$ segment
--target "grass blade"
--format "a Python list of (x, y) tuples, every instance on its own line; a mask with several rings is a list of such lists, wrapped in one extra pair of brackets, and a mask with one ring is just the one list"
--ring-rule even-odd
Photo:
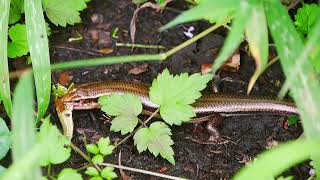
[[(309, 139), (320, 138), (320, 119), (319, 121), (320, 113), (320, 89), (319, 80), (316, 79), (317, 75), (312, 65), (308, 55), (306, 57), (299, 59), (301, 50), (309, 50), (303, 48), (303, 43), (294, 27), (292, 22), (286, 10), (278, 0), (270, 0), (266, 5), (266, 11), (268, 23), (270, 24), (270, 31), (276, 45), (277, 51), (281, 59), (280, 60), (286, 77), (294, 76), (289, 85), (289, 89), (291, 90), (293, 99), (294, 99), (299, 110), (306, 136)], [(319, 176), (320, 172), (320, 159), (319, 155), (315, 153), (316, 154), (312, 154), (312, 160), (314, 161), (316, 172)]]
[(248, 95), (254, 84), (262, 72), (267, 68), (268, 58), (268, 32), (266, 19), (264, 10), (262, 2), (257, 4), (252, 5), (252, 13), (250, 19), (247, 24), (246, 29), (246, 34), (252, 56), (254, 57), (256, 66), (256, 69), (249, 82), (247, 91)]
[(239, 45), (243, 39), (243, 34), (251, 13), (249, 6), (249, 4), (245, 1), (241, 1), (241, 6), (235, 19), (233, 20), (232, 27), (225, 41), (225, 43), (219, 55), (215, 60), (212, 68), (212, 72), (215, 73), (220, 67), (231, 55)]
[[(34, 110), (33, 109), (33, 92), (32, 77), (30, 73), (23, 76), (17, 85), (14, 93), (13, 106), (12, 129), (12, 154), (13, 162), (19, 162), (19, 160), (24, 158), (26, 151), (30, 150), (35, 145), (36, 141), (35, 126), (33, 114)], [(41, 179), (40, 171), (39, 167), (34, 165), (29, 173), (25, 174), (25, 179)]]
[(28, 44), (29, 46), (33, 69), (36, 88), (38, 107), (37, 121), (42, 118), (46, 111), (49, 103), (50, 98), (51, 86), (51, 78), (50, 61), (49, 54), (48, 41), (42, 7), (41, 0), (29, 0), (24, 2), (25, 12), (25, 16), (27, 32)]
[(273, 179), (283, 172), (288, 169), (288, 166), (292, 166), (296, 164), (300, 163), (306, 160), (310, 159), (311, 154), (316, 153), (320, 154), (318, 150), (320, 146), (319, 140), (300, 140), (296, 141), (293, 141), (282, 144), (272, 150), (268, 150), (261, 154), (254, 160), (252, 164), (242, 169), (237, 173), (233, 179), (237, 180), (258, 179)]
[(218, 0), (203, 0), (196, 6), (191, 9), (186, 11), (181, 14), (164, 26), (160, 28), (160, 31), (162, 31), (170, 28), (178, 24), (184, 23), (197, 20), (205, 19), (210, 21), (211, 22), (218, 22), (223, 21), (233, 15), (234, 11), (239, 7), (239, 1), (235, 0), (226, 0), (222, 1)]
[(10, 0), (0, 1), (0, 54), (0, 84), (1, 82), (0, 89), (0, 104), (2, 99), (3, 102), (6, 110), (6, 111), (9, 117), (11, 118), (12, 114), (12, 105), (10, 92), (9, 75), (8, 65), (7, 50), (8, 27)]

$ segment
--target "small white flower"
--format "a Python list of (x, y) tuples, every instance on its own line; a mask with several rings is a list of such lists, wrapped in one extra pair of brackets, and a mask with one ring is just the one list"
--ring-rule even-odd
[(190, 38), (191, 38), (195, 35), (191, 32), (195, 30), (196, 29), (192, 26), (190, 26), (187, 31), (184, 31), (184, 35)]

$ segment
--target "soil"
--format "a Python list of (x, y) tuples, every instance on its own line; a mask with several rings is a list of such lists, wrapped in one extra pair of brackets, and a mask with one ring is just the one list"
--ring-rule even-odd
[[(190, 179), (230, 179), (238, 170), (264, 150), (278, 143), (297, 138), (302, 132), (300, 124), (285, 129), (286, 116), (266, 116), (250, 115), (252, 116), (225, 117), (223, 123), (219, 129), (222, 136), (231, 138), (229, 142), (224, 144), (207, 143), (209, 135), (202, 124), (196, 128), (191, 123), (172, 127), (176, 165), (172, 165), (160, 157), (155, 157), (149, 152), (138, 153), (131, 138), (122, 145), (110, 156), (106, 157), (105, 161), (117, 164), (120, 150), (122, 154), (121, 161), (123, 166), (138, 168)], [(153, 53), (160, 53), (158, 49), (115, 47), (115, 42), (127, 43), (131, 42), (129, 33), (130, 21), (136, 6), (129, 0), (92, 0), (88, 5), (88, 9), (81, 13), (83, 23), (65, 28), (53, 28), (50, 40), (50, 51), (52, 63), (70, 61), (78, 59), (93, 58), (103, 56), (96, 51), (103, 49), (114, 50), (109, 54), (104, 56), (112, 56)], [(201, 71), (201, 64), (212, 63), (223, 43), (226, 35), (226, 30), (221, 28), (175, 54), (163, 62), (149, 62), (108, 65), (77, 69), (71, 69), (53, 72), (53, 79), (55, 83), (61, 81), (62, 74), (66, 74), (76, 84), (98, 81), (113, 80), (120, 80), (141, 82), (149, 84), (163, 69), (167, 68), (176, 75), (182, 72), (195, 73)], [(170, 9), (159, 12), (149, 8), (140, 11), (137, 21), (136, 44), (161, 45), (169, 49), (189, 39), (182, 33), (191, 25), (195, 27), (195, 34), (201, 32), (211, 25), (205, 22), (196, 22), (189, 24), (180, 25), (159, 34), (158, 29), (176, 16), (183, 10), (188, 8), (184, 1), (176, 1), (170, 4)], [(94, 142), (102, 136), (109, 136), (114, 143), (125, 136), (109, 131), (110, 123), (103, 117), (103, 113), (99, 110), (74, 111), (75, 131), (73, 141), (77, 146), (84, 150), (83, 136), (85, 136), (88, 142)], [(220, 71), (219, 91), (224, 93), (245, 94), (249, 80), (255, 68), (254, 61), (246, 52), (240, 51), (241, 64), (238, 72)], [(276, 96), (284, 80), (282, 71), (279, 63), (275, 63), (259, 78), (250, 94)], [(71, 158), (66, 162), (53, 168), (53, 172), (57, 172), (64, 167), (73, 167), (78, 168), (85, 164), (85, 160), (74, 152)], [(304, 164), (288, 170), (285, 175), (293, 175), (298, 179), (303, 179), (308, 176), (308, 165)], [(124, 171), (134, 179), (158, 179), (147, 175)], [(83, 37), (81, 41), (68, 42), (69, 37), (77, 37), (78, 32)], [(118, 39), (110, 37), (115, 28), (119, 28)], [(56, 115), (51, 118), (55, 123), (60, 124)], [(133, 68), (143, 71), (132, 75)], [(55, 114), (52, 103), (50, 113)]]

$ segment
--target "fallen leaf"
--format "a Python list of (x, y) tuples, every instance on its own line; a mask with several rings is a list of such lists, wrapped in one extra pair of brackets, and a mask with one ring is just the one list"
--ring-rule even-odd
[(148, 64), (141, 64), (143, 65), (139, 65), (132, 68), (128, 71), (128, 74), (132, 74), (137, 75), (142, 73), (146, 71), (148, 66)]
[(204, 74), (202, 75), (207, 74), (211, 71), (212, 64), (202, 64), (201, 67), (201, 74)]
[(106, 55), (107, 54), (109, 54), (113, 52), (113, 49), (111, 48), (102, 48), (97, 51), (99, 52)]
[(59, 82), (60, 84), (65, 86), (69, 84), (71, 83), (69, 82), (73, 79), (73, 75), (72, 77), (69, 72), (63, 72), (59, 74)]
[(130, 35), (132, 43), (135, 43), (136, 24), (136, 21), (138, 16), (138, 12), (143, 9), (149, 7), (150, 7), (157, 10), (158, 11), (159, 11), (164, 7), (170, 2), (173, 0), (166, 0), (166, 1), (160, 4), (156, 4), (149, 2), (145, 3), (134, 11), (134, 13), (130, 23)]
[(159, 172), (162, 173), (168, 170), (168, 167), (164, 167), (166, 166), (160, 168)]
[(234, 54), (222, 65), (221, 69), (225, 70), (226, 71), (234, 72), (238, 72), (240, 65), (240, 55), (239, 50), (236, 50)]

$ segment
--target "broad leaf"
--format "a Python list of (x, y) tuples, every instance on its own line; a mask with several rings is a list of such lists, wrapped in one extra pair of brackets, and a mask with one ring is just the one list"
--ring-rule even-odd
[(107, 138), (100, 138), (98, 142), (98, 145), (100, 153), (104, 155), (108, 155), (111, 154), (114, 148), (114, 146), (110, 144), (110, 140), (108, 136)]
[(104, 179), (111, 180), (117, 178), (117, 174), (114, 172), (114, 168), (112, 167), (105, 167), (101, 172), (101, 177), (106, 178)]
[(10, 28), (9, 31), (9, 36), (11, 40), (12, 41), (8, 43), (8, 57), (13, 58), (20, 57), (24, 55), (27, 55), (29, 51), (28, 43), (27, 41), (26, 26), (18, 23)]
[(160, 112), (161, 116), (168, 124), (173, 125), (171, 124), (179, 125), (183, 122), (189, 121), (191, 117), (194, 117), (195, 115), (190, 104), (196, 101), (195, 100), (201, 96), (200, 91), (206, 87), (206, 83), (212, 78), (212, 75), (201, 75), (198, 73), (190, 76), (186, 73), (179, 75), (174, 76), (169, 74), (169, 72), (166, 68), (157, 78), (153, 80), (152, 85), (149, 93), (151, 101), (156, 104), (160, 105)]
[(70, 144), (70, 139), (65, 136), (62, 135), (56, 126), (53, 126), (50, 122), (49, 118), (46, 118), (42, 124), (40, 128), (40, 131), (38, 135), (38, 140), (39, 142), (50, 141), (46, 152), (41, 159), (40, 163), (42, 166), (46, 166), (50, 164), (57, 164), (61, 163), (65, 161), (70, 157), (71, 153), (71, 148), (67, 146)]
[(81, 175), (82, 174), (80, 174), (75, 170), (71, 168), (64, 168), (59, 174), (57, 180), (81, 180), (83, 179)]
[(117, 132), (120, 131), (122, 135), (132, 132), (137, 125), (139, 120), (137, 116), (142, 112), (142, 105), (140, 99), (136, 96), (132, 94), (126, 94), (122, 95), (116, 94), (114, 94), (110, 96), (100, 97), (99, 100), (99, 104), (102, 105), (102, 110), (107, 113), (107, 114), (113, 116), (117, 116), (112, 120), (110, 130)]
[(73, 25), (76, 23), (80, 23), (81, 21), (80, 12), (78, 11), (81, 11), (87, 7), (85, 1), (81, 0), (43, 0), (42, 2), (44, 11), (45, 11), (47, 16), (50, 20), (51, 22), (57, 26), (59, 25), (64, 27), (68, 24)]
[(137, 131), (134, 136), (134, 144), (136, 145), (139, 152), (140, 153), (148, 149), (156, 157), (160, 154), (163, 158), (167, 159), (170, 163), (175, 164), (175, 161), (173, 156), (174, 154), (173, 148), (172, 150), (171, 145), (173, 145), (173, 142), (170, 136), (172, 135), (170, 128), (164, 123), (162, 122), (155, 122), (151, 124), (149, 128), (143, 128)]

